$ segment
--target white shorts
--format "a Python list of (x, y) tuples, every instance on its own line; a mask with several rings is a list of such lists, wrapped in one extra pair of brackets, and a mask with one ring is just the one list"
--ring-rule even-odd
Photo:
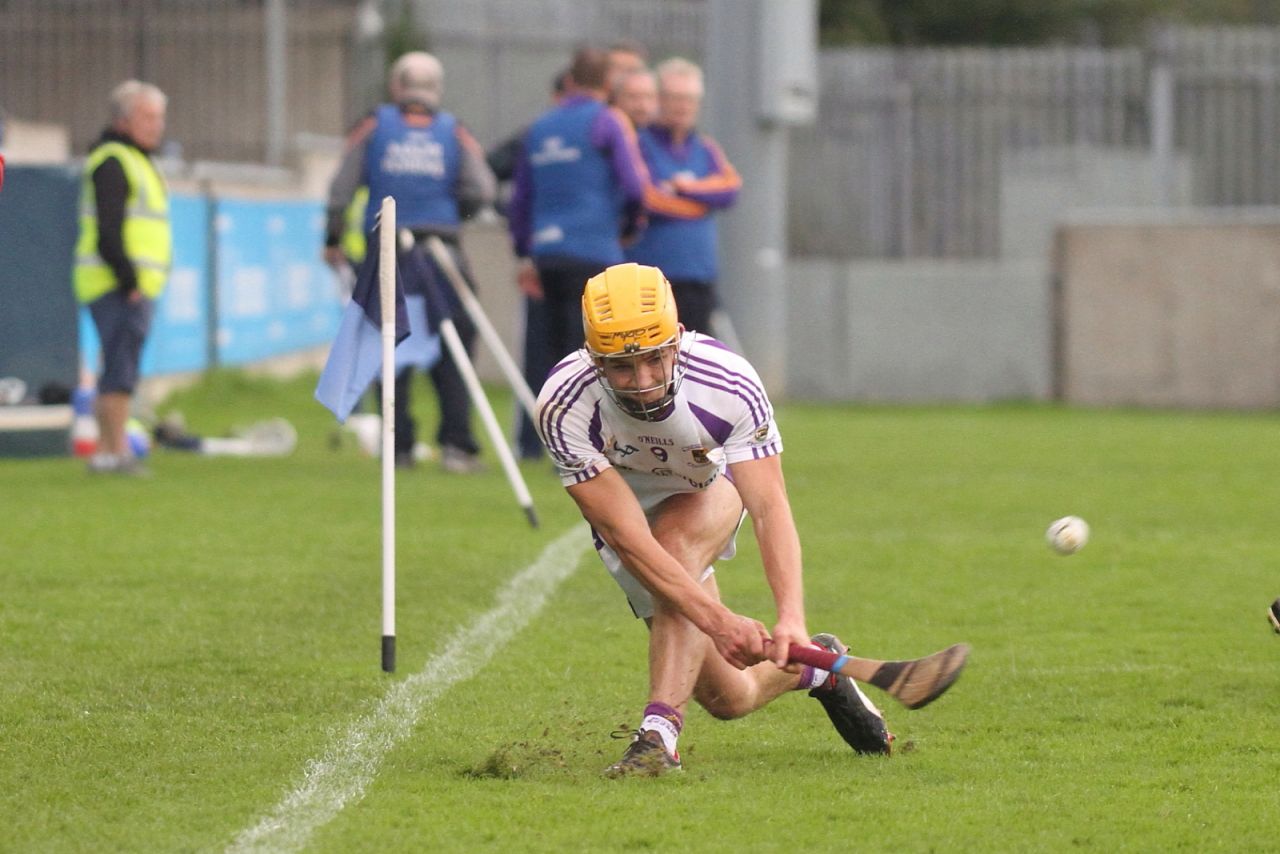
[[(624, 592), (634, 613), (637, 618), (646, 619), (653, 616), (654, 611), (653, 598), (649, 592), (623, 564), (617, 554), (597, 535), (593, 532), (596, 548), (605, 567)], [(732, 559), (736, 554), (736, 537), (746, 516), (744, 509), (726, 545), (718, 556), (718, 560)], [(698, 582), (702, 583), (714, 573), (714, 565), (705, 568), (698, 578)]]

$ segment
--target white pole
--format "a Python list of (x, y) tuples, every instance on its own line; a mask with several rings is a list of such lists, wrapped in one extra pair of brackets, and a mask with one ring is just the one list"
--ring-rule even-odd
[(464, 346), (451, 319), (447, 318), (440, 322), (440, 334), (452, 357), (482, 418), (487, 432), (501, 460), (506, 475), (519, 503), (532, 527), (538, 527), (538, 521), (531, 496), (511, 450), (504, 437), (498, 422)]
[(457, 294), (464, 308), (473, 320), (508, 381), (517, 398), (530, 418), (536, 421), (536, 399), (520, 370), (507, 351), (500, 336), (488, 318), (482, 307), (455, 264), (447, 248), (439, 237), (432, 235), (426, 240), (429, 251)]
[(382, 670), (390, 674), (395, 670), (395, 505), (394, 432), (396, 316), (395, 307), (396, 243), (396, 207), (394, 199), (389, 196), (382, 199), (379, 220), (379, 289), (381, 312), (381, 327), (382, 435), (381, 439), (382, 505)]

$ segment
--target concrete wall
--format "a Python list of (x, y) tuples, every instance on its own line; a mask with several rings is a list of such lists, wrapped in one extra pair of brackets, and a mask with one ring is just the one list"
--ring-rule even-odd
[(794, 258), (787, 267), (790, 287), (786, 392), (790, 397), (871, 401), (986, 401), (1000, 399), (1045, 399), (1051, 389), (1048, 267), (1039, 261), (999, 262), (853, 262)]
[(1181, 219), (1107, 216), (1069, 221), (1058, 231), (1057, 256), (1060, 389), (1063, 400), (1076, 404), (1214, 408), (1268, 408), (1280, 406), (1280, 211), (1270, 209), (1251, 213), (1200, 213)]

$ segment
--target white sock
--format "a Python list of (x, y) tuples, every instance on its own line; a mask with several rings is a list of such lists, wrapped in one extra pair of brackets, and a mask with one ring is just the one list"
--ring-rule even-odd
[(664, 746), (669, 754), (673, 757), (677, 755), (677, 742), (679, 734), (673, 722), (663, 716), (655, 715), (648, 715), (643, 720), (639, 728), (641, 732), (650, 731), (655, 731), (661, 736)]

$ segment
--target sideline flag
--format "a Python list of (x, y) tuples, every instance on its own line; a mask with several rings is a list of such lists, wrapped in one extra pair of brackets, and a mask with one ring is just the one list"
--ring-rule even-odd
[[(340, 325), (315, 391), (315, 398), (335, 415), (340, 422), (344, 422), (381, 368), (381, 301), (379, 291), (380, 262), (379, 253), (370, 253), (360, 270), (350, 299), (344, 310)], [(398, 345), (410, 336), (412, 326), (401, 275), (397, 265), (395, 273), (395, 341)], [(440, 344), (422, 334), (422, 345), (434, 343), (437, 358)], [(368, 243), (372, 246), (378, 246), (378, 225)]]

